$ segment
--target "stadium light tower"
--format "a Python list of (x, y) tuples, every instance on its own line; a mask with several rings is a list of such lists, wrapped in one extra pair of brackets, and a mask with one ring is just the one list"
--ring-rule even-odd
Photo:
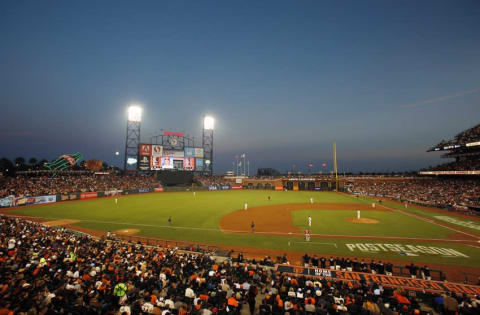
[(202, 142), (204, 151), (204, 157), (205, 161), (204, 174), (207, 175), (213, 175), (213, 143), (214, 123), (215, 121), (213, 117), (209, 116), (205, 116), (203, 122)]
[(127, 171), (127, 166), (137, 165), (138, 153), (139, 146), (140, 142), (140, 131), (142, 112), (142, 108), (137, 105), (129, 105), (127, 113), (128, 113), (127, 124), (126, 137), (125, 148), (124, 171)]

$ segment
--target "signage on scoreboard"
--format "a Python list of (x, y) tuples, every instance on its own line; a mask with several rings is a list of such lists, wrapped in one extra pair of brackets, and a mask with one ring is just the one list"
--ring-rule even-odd
[(185, 150), (185, 156), (186, 158), (191, 157), (195, 157), (195, 148), (191, 147), (186, 147)]
[(151, 157), (149, 156), (141, 156), (138, 162), (139, 171), (140, 170), (145, 171), (150, 169), (150, 161)]
[(184, 156), (184, 151), (172, 150), (163, 150), (163, 156), (168, 156), (178, 158), (183, 158)]
[(174, 167), (174, 159), (172, 157), (166, 156), (161, 158), (161, 168), (164, 169), (173, 169)]
[(150, 165), (152, 170), (158, 170), (162, 169), (162, 157), (160, 156), (155, 156), (151, 158), (151, 163)]
[(186, 170), (194, 170), (195, 168), (195, 158), (191, 157), (187, 157), (183, 159), (183, 169)]
[(163, 154), (163, 147), (160, 145), (152, 145), (152, 156), (162, 156)]
[(201, 171), (203, 170), (204, 160), (201, 158), (196, 158), (195, 161), (195, 168), (197, 171)]
[(195, 148), (194, 155), (194, 157), (199, 158), (204, 158), (204, 149), (202, 148)]
[(152, 151), (151, 150), (151, 145), (149, 144), (140, 144), (139, 151), (139, 155), (142, 156), (150, 156)]
[(182, 137), (184, 137), (184, 133), (182, 132), (176, 132), (168, 131), (164, 131), (163, 135), (166, 136)]

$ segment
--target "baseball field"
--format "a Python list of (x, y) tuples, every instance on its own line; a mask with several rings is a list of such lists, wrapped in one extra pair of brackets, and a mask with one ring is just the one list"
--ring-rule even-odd
[[(113, 198), (104, 198), (12, 209), (7, 213), (35, 217), (51, 225), (65, 225), (71, 228), (99, 233), (110, 232), (171, 240), (182, 240), (205, 244), (213, 244), (238, 251), (249, 251), (271, 255), (288, 253), (299, 257), (305, 253), (329, 256), (336, 255), (373, 259), (446, 265), (480, 273), (480, 221), (455, 213), (410, 205), (406, 207), (402, 204), (386, 200), (379, 204), (377, 200), (333, 192), (281, 191), (267, 191), (246, 190), (236, 191), (153, 193), (118, 197), (118, 202)], [(310, 230), (311, 238), (307, 243), (304, 235), (305, 228)], [(310, 215), (311, 227), (307, 224)]]

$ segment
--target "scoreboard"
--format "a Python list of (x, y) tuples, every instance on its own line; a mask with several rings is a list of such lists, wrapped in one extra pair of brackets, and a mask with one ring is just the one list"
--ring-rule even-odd
[(197, 147), (188, 147), (180, 148), (174, 140), (168, 142), (168, 146), (156, 144), (140, 144), (138, 154), (138, 169), (142, 171), (155, 170), (174, 170), (197, 171), (203, 171), (204, 163), (204, 149)]

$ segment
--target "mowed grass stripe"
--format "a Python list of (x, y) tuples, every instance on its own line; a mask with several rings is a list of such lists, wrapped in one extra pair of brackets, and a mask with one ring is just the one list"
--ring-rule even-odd
[(444, 228), (395, 212), (376, 210), (366, 211), (362, 209), (360, 217), (377, 220), (378, 224), (363, 224), (350, 222), (349, 219), (357, 217), (357, 212), (349, 210), (302, 210), (292, 212), (293, 221), (295, 225), (304, 230), (309, 227), (307, 219), (309, 215), (312, 217), (312, 226), (309, 230), (313, 233), (339, 235), (361, 235), (376, 236), (380, 237), (385, 236), (405, 237), (428, 238), (443, 238), (447, 239), (447, 235), (452, 233)]

